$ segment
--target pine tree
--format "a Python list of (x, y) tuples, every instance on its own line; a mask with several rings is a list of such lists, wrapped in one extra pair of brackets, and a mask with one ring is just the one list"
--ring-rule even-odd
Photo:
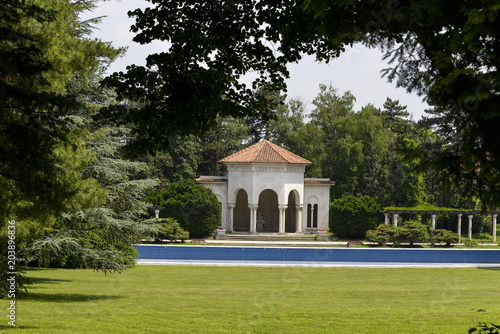
[(135, 264), (136, 252), (132, 245), (144, 237), (155, 232), (157, 227), (154, 223), (145, 224), (140, 221), (145, 214), (149, 205), (141, 200), (154, 187), (158, 184), (158, 180), (133, 178), (132, 175), (144, 175), (147, 168), (146, 163), (123, 160), (121, 148), (131, 139), (129, 128), (102, 128), (92, 134), (87, 144), (95, 156), (93, 163), (86, 167), (82, 177), (86, 181), (92, 181), (94, 194), (90, 194), (87, 188), (79, 195), (83, 198), (94, 198), (91, 202), (61, 216), (47, 232), (29, 246), (25, 252), (31, 261), (43, 266), (47, 265), (72, 268), (90, 268), (107, 272), (121, 272)]

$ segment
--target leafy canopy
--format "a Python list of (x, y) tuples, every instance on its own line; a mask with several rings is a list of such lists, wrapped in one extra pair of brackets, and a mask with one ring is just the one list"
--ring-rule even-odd
[[(408, 148), (408, 159), (419, 155), (422, 171), (431, 168), (440, 172), (438, 182), (448, 186), (460, 186), (465, 194), (480, 197), (487, 208), (500, 205), (500, 149), (498, 133), (500, 119), (498, 55), (500, 48), (498, 19), (500, 8), (496, 0), (458, 1), (435, 0), (399, 1), (290, 0), (268, 1), (257, 0), (241, 1), (168, 1), (154, 0), (151, 8), (129, 12), (137, 18), (132, 30), (137, 33), (135, 40), (144, 44), (157, 40), (164, 41), (166, 51), (148, 56), (146, 67), (131, 66), (126, 73), (114, 73), (105, 83), (117, 88), (120, 98), (135, 99), (143, 104), (130, 110), (118, 105), (104, 110), (103, 116), (120, 124), (133, 123), (136, 141), (128, 146), (135, 154), (168, 147), (168, 136), (193, 134), (200, 135), (216, 124), (217, 116), (257, 116), (267, 119), (271, 102), (254, 90), (262, 88), (272, 91), (286, 91), (284, 80), (288, 77), (287, 64), (298, 61), (304, 54), (315, 54), (318, 60), (327, 61), (339, 55), (346, 46), (358, 42), (382, 48), (391, 65), (384, 75), (399, 86), (423, 95), (433, 107), (431, 120), (448, 143), (443, 147), (431, 148), (421, 145)], [(250, 88), (239, 80), (249, 72), (256, 76)]]

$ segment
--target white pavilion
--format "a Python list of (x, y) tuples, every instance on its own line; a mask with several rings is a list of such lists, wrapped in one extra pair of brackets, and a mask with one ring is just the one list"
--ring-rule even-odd
[(216, 195), (221, 205), (222, 210), (221, 227), (230, 233), (276, 233), (280, 234), (291, 233), (316, 233), (320, 230), (328, 230), (330, 189), (335, 183), (327, 179), (320, 179), (304, 178), (305, 169), (311, 162), (268, 141), (265, 140), (217, 161), (223, 165), (223, 176), (201, 176), (195, 181), (210, 188)]

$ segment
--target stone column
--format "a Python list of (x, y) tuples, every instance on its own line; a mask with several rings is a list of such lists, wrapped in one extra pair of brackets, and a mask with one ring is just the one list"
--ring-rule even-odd
[(285, 234), (285, 210), (287, 209), (287, 205), (280, 205), (279, 208), (279, 230), (278, 234)]
[(496, 242), (496, 233), (497, 235), (496, 230), (497, 218), (497, 214), (493, 214), (492, 217), (492, 230), (493, 242)]
[(432, 234), (435, 229), (435, 225), (436, 215), (434, 214), (432, 215), (431, 216), (432, 232)]
[(385, 225), (388, 225), (389, 223), (389, 213), (384, 213), (385, 217)]
[(459, 238), (459, 242), (461, 242), (461, 224), (462, 214), (458, 214), (458, 220), (457, 229), (457, 233)]
[[(311, 218), (310, 216), (311, 222), (311, 228), (314, 228), (314, 206), (315, 205), (311, 204)], [(316, 222), (316, 228), (318, 227), (317, 224), (319, 222)]]
[(228, 215), (229, 213), (228, 221), (227, 232), (231, 233), (233, 232), (233, 228), (234, 214), (235, 203), (228, 203)]
[(296, 206), (296, 233), (298, 234), (302, 234), (302, 210), (303, 206), (299, 205), (301, 206)]
[(468, 239), (471, 240), (472, 240), (472, 223), (473, 215), (469, 215), (468, 218), (469, 218), (468, 229)]
[(397, 227), (398, 225), (398, 214), (394, 214), (393, 217), (393, 223), (394, 227)]
[(258, 205), (256, 204), (249, 204), (250, 214), (250, 233), (252, 234), (256, 234), (256, 222)]

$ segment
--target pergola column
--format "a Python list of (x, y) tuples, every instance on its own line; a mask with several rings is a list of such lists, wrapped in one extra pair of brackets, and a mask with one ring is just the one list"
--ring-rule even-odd
[(256, 234), (256, 222), (258, 205), (256, 204), (249, 204), (250, 214), (250, 233), (252, 234)]
[(287, 205), (280, 205), (279, 208), (279, 230), (278, 234), (285, 234), (285, 210), (287, 209)]
[(496, 233), (497, 235), (496, 231), (497, 219), (497, 214), (493, 214), (492, 217), (492, 230), (493, 242), (496, 242)]
[(459, 242), (461, 242), (461, 224), (462, 214), (458, 214), (458, 220), (457, 229), (457, 233), (459, 238)]
[(236, 205), (234, 204), (236, 203), (228, 203), (228, 207), (229, 211), (228, 212), (229, 216), (228, 217), (228, 221), (227, 232), (233, 233), (233, 219), (234, 219), (233, 215), (233, 211)]
[(302, 211), (303, 207), (301, 204), (300, 206), (296, 206), (296, 227), (295, 229), (297, 234), (302, 234)]
[(398, 225), (398, 215), (397, 213), (393, 215), (393, 223), (394, 227), (397, 227)]
[(468, 229), (468, 239), (471, 240), (472, 240), (472, 223), (473, 215), (469, 215), (468, 218), (469, 218)]
[(432, 234), (435, 229), (436, 217), (436, 216), (437, 215), (433, 214), (431, 216)]
[(384, 213), (385, 217), (385, 225), (388, 225), (389, 223), (389, 213)]

